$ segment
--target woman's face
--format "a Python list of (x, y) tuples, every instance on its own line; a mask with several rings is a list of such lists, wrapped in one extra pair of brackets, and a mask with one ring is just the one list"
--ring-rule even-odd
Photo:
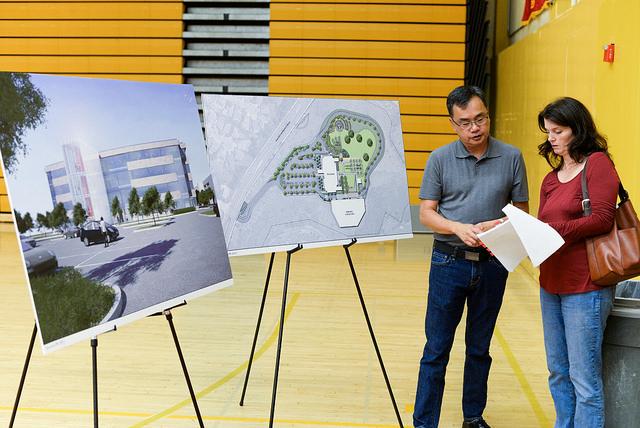
[(548, 140), (551, 145), (553, 150), (556, 155), (564, 157), (569, 155), (569, 146), (573, 139), (572, 129), (569, 127), (560, 125), (548, 119), (544, 119), (544, 125), (548, 135)]

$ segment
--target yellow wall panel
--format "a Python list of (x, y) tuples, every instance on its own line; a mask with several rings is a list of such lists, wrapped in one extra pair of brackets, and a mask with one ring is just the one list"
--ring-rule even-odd
[(299, 22), (270, 22), (270, 34), (272, 39), (324, 39), (329, 38), (333, 40), (361, 40), (398, 41), (464, 42), (465, 32), (465, 25), (419, 24), (405, 24), (401, 25), (386, 23)]
[[(640, 14), (640, 2), (628, 2), (621, 0), (595, 0), (581, 2), (569, 9), (557, 10), (555, 5), (550, 10), (551, 21), (535, 32), (501, 52), (498, 57), (497, 106), (494, 124), (496, 136), (518, 146), (523, 152), (528, 171), (532, 213), (538, 213), (540, 183), (551, 167), (537, 154), (537, 145), (544, 141), (545, 136), (537, 129), (537, 113), (549, 102), (561, 96), (572, 96), (583, 102), (590, 110), (600, 131), (608, 137), (610, 149), (620, 175), (632, 198), (640, 197), (640, 121), (636, 120), (640, 115), (640, 28), (637, 24), (637, 18)], [(603, 63), (602, 46), (611, 42), (616, 42), (616, 55), (614, 64)]]
[(448, 61), (421, 61), (373, 60), (363, 61), (359, 59), (335, 59), (299, 58), (270, 58), (269, 65), (271, 75), (286, 75), (295, 69), (298, 75), (315, 76), (358, 76), (381, 77), (410, 76), (421, 78), (464, 78), (464, 63)]
[(3, 19), (10, 20), (14, 19), (41, 20), (58, 19), (56, 20), (73, 19), (91, 20), (96, 18), (105, 19), (119, 20), (146, 19), (153, 20), (164, 19), (171, 19), (182, 13), (183, 8), (180, 3), (135, 2), (129, 3), (109, 3), (95, 2), (58, 4), (54, 3), (41, 3), (36, 7), (32, 4), (23, 2), (9, 3), (0, 2), (0, 15)]
[(421, 186), (423, 175), (424, 170), (407, 170), (407, 177), (408, 185), (411, 189), (411, 187), (418, 188)]
[(314, 21), (380, 22), (387, 22), (410, 23), (420, 22), (441, 23), (452, 23), (465, 24), (466, 15), (466, 8), (458, 6), (428, 5), (398, 5), (370, 4), (365, 8), (357, 4), (306, 4), (302, 9), (299, 5), (287, 3), (272, 3), (270, 11), (272, 21), (291, 20)]
[(452, 130), (448, 117), (438, 116), (426, 116), (402, 115), (401, 117), (403, 132), (426, 133), (437, 133), (439, 134), (451, 132)]
[(3, 167), (0, 161), (0, 213), (10, 213), (10, 206), (8, 200), (7, 191), (5, 181), (3, 175)]
[(421, 201), (419, 198), (419, 188), (411, 188), (411, 187), (407, 190), (409, 190), (409, 201), (411, 205), (419, 205)]
[(182, 57), (132, 57), (98, 56), (91, 57), (83, 56), (0, 56), (0, 69), (4, 71), (15, 72), (26, 70), (37, 73), (86, 73), (90, 74), (115, 72), (130, 73), (169, 74), (180, 70), (182, 66)]
[(0, 23), (0, 37), (123, 37), (169, 37), (182, 38), (182, 21), (146, 21), (142, 20), (118, 21), (101, 20), (83, 21), (64, 20), (48, 21), (35, 21), (5, 20)]
[[(20, 2), (31, 3), (36, 3), (40, 4), (45, 3), (52, 3), (61, 5), (62, 8), (67, 4), (83, 3), (92, 2), (92, 0), (33, 0), (20, 0)], [(181, 3), (181, 1), (171, 0), (138, 0), (135, 2), (144, 3)], [(116, 3), (122, 2), (122, 0), (95, 0), (95, 2)], [(15, 3), (17, 0), (0, 0), (0, 3)]]
[(9, 196), (4, 195), (0, 195), (0, 212), (7, 213), (11, 211), (9, 202), (8, 197)]
[(406, 166), (407, 169), (420, 170), (424, 170), (425, 165), (430, 153), (425, 152), (405, 152), (405, 156)]
[(115, 74), (99, 73), (95, 74), (83, 73), (64, 73), (64, 75), (83, 77), (112, 79), (138, 81), (162, 83), (175, 83), (177, 84), (182, 83), (182, 74), (127, 74), (123, 73)]
[(449, 134), (429, 134), (411, 133), (405, 131), (403, 135), (404, 149), (410, 151), (428, 151), (430, 152), (457, 139), (457, 135), (453, 133)]
[[(465, 5), (467, 0), (402, 0), (401, 4), (424, 4), (447, 5)], [(334, 3), (338, 0), (276, 0), (271, 2), (271, 4), (284, 3), (297, 3), (301, 4), (314, 3)], [(398, 4), (398, 0), (376, 0), (375, 3), (384, 4)], [(348, 0), (349, 3), (363, 4), (363, 3), (367, 4), (371, 3), (371, 0)], [(33, 2), (37, 0), (29, 0)], [(1, 2), (6, 0), (0, 0)]]
[(285, 57), (324, 58), (355, 58), (378, 59), (427, 60), (464, 60), (465, 43), (410, 42), (348, 41), (333, 41), (329, 44), (325, 41), (309, 40), (270, 40), (270, 58)]
[(12, 2), (0, 0), (0, 70), (7, 71), (48, 73), (174, 83), (182, 83), (182, 24), (183, 2), (178, 0), (124, 1), (42, 1)]
[(332, 78), (324, 77), (270, 76), (269, 81), (270, 93), (276, 94), (281, 93), (314, 94), (332, 94), (339, 95), (343, 94), (358, 95), (374, 94), (382, 95), (417, 96), (436, 96), (445, 97), (455, 87), (463, 84), (463, 80), (453, 80), (443, 79), (433, 80), (423, 79), (363, 78), (341, 77)]
[(151, 38), (139, 39), (112, 39), (96, 38), (90, 39), (86, 38), (78, 39), (36, 38), (4, 38), (0, 44), (0, 55), (109, 55), (132, 56), (181, 56), (183, 43), (181, 39), (155, 39)]

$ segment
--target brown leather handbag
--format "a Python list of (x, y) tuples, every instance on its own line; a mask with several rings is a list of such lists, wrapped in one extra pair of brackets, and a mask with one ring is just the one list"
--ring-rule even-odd
[[(640, 275), (640, 222), (626, 191), (620, 181), (618, 192), (620, 200), (616, 210), (614, 225), (610, 232), (586, 239), (586, 246), (591, 279), (596, 285), (607, 286), (614, 285), (624, 280)], [(588, 157), (581, 175), (583, 200), (582, 205), (584, 217), (592, 214), (588, 191), (586, 173)]]

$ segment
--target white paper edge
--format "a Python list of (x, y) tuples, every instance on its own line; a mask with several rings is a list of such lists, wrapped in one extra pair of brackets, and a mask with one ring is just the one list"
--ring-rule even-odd
[(556, 230), (546, 223), (512, 205), (513, 204), (508, 204), (503, 208), (503, 212), (508, 215), (507, 211), (512, 212), (518, 212), (514, 210), (518, 210), (527, 215), (546, 226), (547, 230), (553, 238), (554, 242), (552, 242), (553, 245), (549, 248), (550, 252), (544, 256), (541, 260), (534, 260), (531, 256), (527, 248), (524, 244), (521, 234), (518, 231), (518, 227), (517, 229), (514, 225), (514, 229), (531, 262), (534, 267), (538, 267), (542, 263), (558, 250), (566, 241), (562, 237)]

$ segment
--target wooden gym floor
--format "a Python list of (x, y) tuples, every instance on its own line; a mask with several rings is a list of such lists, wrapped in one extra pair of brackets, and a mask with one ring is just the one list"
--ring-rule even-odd
[[(392, 428), (398, 426), (358, 300), (344, 252), (341, 246), (295, 252), (292, 262), (276, 410), (276, 428), (330, 427)], [(285, 255), (277, 254), (245, 405), (238, 406), (269, 259), (267, 255), (232, 258), (234, 286), (195, 300), (173, 311), (174, 321), (206, 427), (237, 428), (266, 427), (269, 415)], [(98, 362), (100, 427), (197, 427), (197, 423), (166, 318), (151, 316), (99, 337)], [(428, 263), (432, 240), (431, 235), (417, 235), (412, 240), (356, 245), (350, 250), (404, 424), (410, 426), (419, 358), (423, 347)], [(551, 427), (555, 415), (547, 388), (537, 283), (520, 268), (509, 279), (505, 300), (492, 345), (493, 360), (485, 418), (494, 427)], [(78, 344), (43, 357), (37, 341), (14, 427), (93, 427), (91, 352), (90, 342)], [(14, 233), (3, 232), (0, 237), (0, 427), (8, 424), (33, 324), (33, 315)], [(440, 426), (460, 428), (462, 419), (460, 405), (464, 347), (462, 322), (450, 360)]]

